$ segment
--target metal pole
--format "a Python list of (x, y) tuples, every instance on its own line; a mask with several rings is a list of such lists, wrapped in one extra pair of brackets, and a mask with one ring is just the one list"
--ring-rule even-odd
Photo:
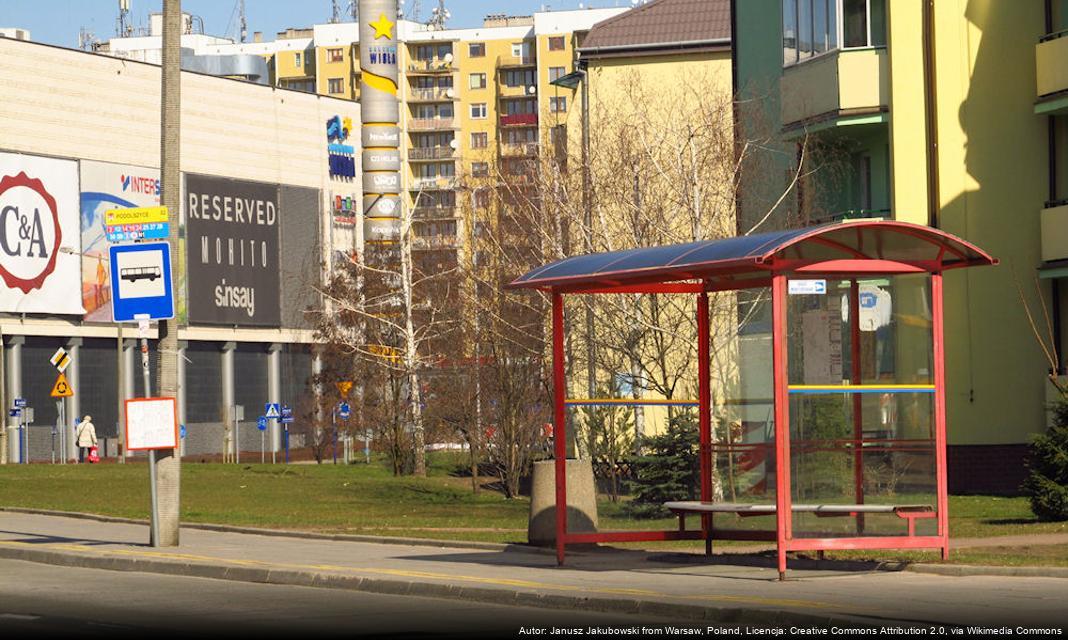
[(289, 434), (288, 425), (284, 425), (285, 454), (285, 464), (289, 465)]
[(235, 438), (235, 460), (236, 464), (240, 464), (240, 429), (241, 421), (239, 418), (236, 405), (234, 405)]
[(261, 431), (261, 464), (265, 464), (265, 438), (266, 430)]
[[(150, 486), (151, 500), (151, 510), (150, 545), (154, 547), (161, 546), (159, 515), (159, 504), (156, 471), (156, 452), (153, 448), (148, 451), (149, 459)], [(149, 320), (138, 318), (138, 327), (140, 342), (144, 397), (147, 398), (151, 397), (150, 367), (149, 360), (148, 341), (147, 337), (149, 326)]]
[(564, 308), (562, 294), (554, 292), (552, 296), (552, 345), (554, 396), (554, 420), (555, 496), (556, 552), (558, 565), (563, 565), (565, 553), (565, 540), (567, 532), (566, 454), (566, 430), (565, 426), (566, 414), (566, 387), (564, 353)]
[(786, 276), (774, 275), (772, 281), (772, 320), (774, 424), (776, 492), (776, 535), (779, 579), (785, 581), (787, 544), (791, 537), (792, 505), (790, 491), (791, 487), (789, 469), (790, 462), (789, 431), (786, 324)]
[(947, 460), (946, 394), (945, 385), (943, 282), (941, 273), (932, 273), (931, 281), (932, 321), (935, 397), (935, 448), (936, 470), (937, 514), (938, 536), (943, 540), (941, 552), (943, 561), (947, 561), (949, 554), (948, 497)]
[(118, 448), (118, 461), (121, 465), (126, 462), (125, 434), (125, 401), (126, 397), (125, 388), (125, 367), (123, 327), (120, 322), (117, 329), (117, 384)]
[[(699, 403), (700, 481), (700, 493), (702, 502), (709, 502), (713, 500), (711, 480), (715, 462), (712, 457), (711, 417), (710, 347), (709, 300), (707, 292), (698, 294), (697, 305)], [(712, 550), (711, 533), (711, 518), (709, 514), (701, 514), (702, 534), (704, 538), (706, 555), (711, 555)]]
[(332, 418), (333, 440), (333, 464), (337, 465), (337, 435), (336, 412), (336, 405), (332, 411)]

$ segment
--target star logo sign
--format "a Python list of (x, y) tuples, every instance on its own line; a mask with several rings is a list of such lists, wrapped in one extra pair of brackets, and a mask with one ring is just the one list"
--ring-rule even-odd
[(392, 40), (392, 29), (394, 25), (387, 17), (385, 13), (381, 13), (377, 21), (368, 24), (375, 29), (374, 40), (383, 37)]

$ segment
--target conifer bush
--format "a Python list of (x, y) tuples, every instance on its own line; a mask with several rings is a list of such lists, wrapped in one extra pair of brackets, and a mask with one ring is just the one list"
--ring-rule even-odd
[(670, 512), (662, 506), (665, 501), (695, 500), (699, 490), (699, 466), (698, 462), (699, 436), (696, 416), (691, 411), (672, 416), (665, 434), (644, 438), (644, 454), (633, 458), (636, 479), (628, 482), (628, 486), (635, 497), (624, 505), (624, 511), (630, 516), (641, 519), (649, 519), (669, 516)]
[(1029, 496), (1032, 511), (1041, 520), (1059, 521), (1068, 520), (1068, 401), (1063, 401), (1054, 406), (1053, 424), (1044, 435), (1035, 437), (1030, 447), (1029, 476), (1022, 486), (1022, 490)]

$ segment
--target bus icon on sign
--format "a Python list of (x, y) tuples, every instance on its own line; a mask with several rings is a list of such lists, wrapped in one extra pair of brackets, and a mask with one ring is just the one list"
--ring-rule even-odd
[(157, 266), (148, 266), (146, 267), (133, 267), (120, 269), (120, 279), (132, 282), (136, 282), (145, 278), (151, 282), (161, 277), (161, 269)]

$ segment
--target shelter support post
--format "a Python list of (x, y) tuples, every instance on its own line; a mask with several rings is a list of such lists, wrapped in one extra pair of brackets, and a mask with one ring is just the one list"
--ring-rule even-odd
[[(864, 504), (864, 486), (863, 449), (862, 445), (863, 433), (862, 395), (853, 392), (852, 396), (854, 471), (855, 495), (855, 504)], [(849, 306), (849, 321), (851, 332), (851, 382), (859, 386), (862, 382), (859, 288), (858, 281), (854, 278), (850, 283)], [(864, 533), (865, 523), (863, 512), (856, 515), (856, 531), (858, 535)]]
[(787, 547), (792, 535), (792, 508), (791, 501), (788, 388), (788, 377), (786, 343), (786, 276), (774, 275), (772, 282), (773, 385), (774, 389), (774, 418), (776, 505), (776, 535), (779, 578), (785, 580)]
[(554, 423), (553, 434), (554, 438), (556, 547), (558, 565), (563, 565), (565, 554), (565, 539), (567, 531), (566, 453), (566, 421), (565, 408), (566, 392), (564, 342), (564, 319), (563, 296), (555, 291), (552, 295), (552, 340), (554, 403)]
[(947, 453), (944, 351), (943, 281), (941, 272), (934, 272), (931, 277), (932, 325), (934, 358), (935, 410), (935, 439), (937, 502), (937, 535), (942, 541), (941, 553), (943, 561), (948, 560), (949, 548), (948, 514)]
[[(712, 487), (711, 478), (713, 470), (711, 431), (710, 350), (709, 300), (707, 292), (702, 292), (698, 295), (697, 306), (699, 409), (700, 473), (700, 496), (702, 502), (712, 502)], [(711, 556), (711, 514), (701, 514), (702, 537), (705, 541), (705, 554)]]

